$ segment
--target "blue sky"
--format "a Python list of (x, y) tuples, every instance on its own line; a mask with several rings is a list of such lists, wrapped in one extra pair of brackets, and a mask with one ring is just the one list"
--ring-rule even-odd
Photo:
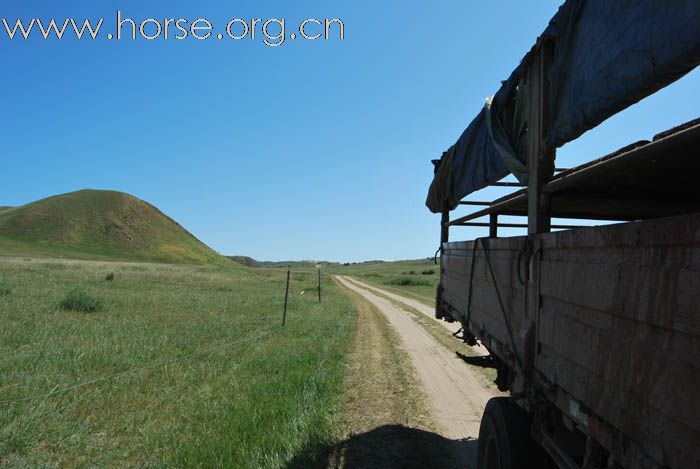
[[(447, 1), (306, 1), (245, 1), (3, 2), (0, 19), (106, 18), (101, 39), (8, 40), (3, 30), (0, 45), (4, 113), (0, 114), (2, 161), (0, 205), (19, 205), (51, 195), (86, 188), (121, 190), (153, 203), (215, 249), (226, 254), (245, 254), (261, 259), (325, 259), (343, 261), (427, 257), (435, 251), (439, 236), (438, 216), (430, 214), (423, 204), (432, 173), (430, 161), (452, 144), (533, 43), (561, 2), (484, 1)], [(113, 31), (116, 9), (129, 18), (208, 18), (217, 30), (231, 18), (286, 18), (288, 35), (304, 18), (341, 18), (345, 26), (345, 40), (288, 41), (276, 48), (264, 46), (260, 40), (109, 41), (103, 34)], [(696, 70), (680, 81), (615, 117), (559, 151), (557, 166), (572, 166), (696, 117), (700, 108), (700, 73)], [(479, 229), (464, 229), (452, 233), (453, 239), (484, 235)]]

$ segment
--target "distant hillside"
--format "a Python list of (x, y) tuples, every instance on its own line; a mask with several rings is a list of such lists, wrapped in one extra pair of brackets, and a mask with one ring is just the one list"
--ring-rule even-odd
[(326, 261), (303, 260), (299, 261), (257, 261), (264, 267), (291, 268), (312, 268), (318, 266), (327, 266), (336, 264), (337, 263)]
[(225, 256), (229, 259), (249, 267), (289, 268), (312, 268), (318, 266), (325, 266), (336, 265), (336, 262), (310, 260), (290, 261), (260, 261), (248, 256)]
[(246, 256), (225, 256), (229, 259), (233, 261), (241, 264), (248, 267), (261, 267), (262, 265), (261, 263), (250, 257)]
[(128, 194), (114, 191), (82, 190), (51, 197), (17, 207), (0, 207), (0, 255), (38, 256), (182, 263), (229, 263), (226, 260), (152, 205)]

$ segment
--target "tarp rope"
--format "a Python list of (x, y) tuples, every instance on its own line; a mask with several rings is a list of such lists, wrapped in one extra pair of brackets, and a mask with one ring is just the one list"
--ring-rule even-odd
[(466, 323), (467, 329), (469, 329), (469, 325), (471, 314), (471, 304), (473, 287), (473, 283), (475, 264), (475, 259), (477, 243), (478, 240), (474, 240), (472, 247), (472, 254), (470, 270), (469, 285)]
[(485, 241), (489, 238), (476, 238), (475, 244), (479, 241), (481, 241), (492, 281), (493, 282), (500, 308), (506, 327), (511, 345), (517, 364), (524, 376), (524, 366), (514, 340), (511, 324), (505, 309), (492, 266), (488, 246)]

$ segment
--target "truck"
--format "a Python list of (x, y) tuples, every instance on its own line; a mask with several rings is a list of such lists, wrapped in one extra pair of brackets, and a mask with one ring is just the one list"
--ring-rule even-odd
[[(496, 385), (507, 395), (491, 399), (484, 410), (478, 440), (477, 463), (478, 468), (552, 467), (567, 468), (700, 468), (700, 282), (700, 118), (572, 168), (556, 168), (556, 149), (622, 110), (684, 76), (700, 64), (700, 4), (697, 0), (639, 1), (566, 0), (523, 60), (457, 140), (435, 163), (434, 174), (426, 204), (432, 212), (441, 214), (440, 279), (436, 294), (435, 317), (461, 323), (465, 343), (483, 345), (489, 352), (488, 364), (497, 370)], [(488, 186), (517, 187), (515, 191), (495, 200), (481, 201), (467, 197)], [(451, 230), (461, 226), (482, 227), (489, 235), (468, 241), (450, 241)], [(503, 227), (527, 230), (523, 236), (498, 236)], [(472, 212), (452, 218), (454, 209), (469, 207)], [(509, 174), (518, 182), (501, 182)], [(519, 223), (504, 221), (521, 216)]]

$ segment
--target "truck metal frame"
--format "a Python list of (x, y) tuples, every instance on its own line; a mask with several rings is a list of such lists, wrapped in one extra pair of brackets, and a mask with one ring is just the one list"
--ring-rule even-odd
[[(498, 370), (497, 386), (512, 393), (508, 401), (499, 400), (486, 409), (480, 437), (479, 464), (483, 467), (517, 467), (515, 448), (536, 468), (537, 447), (545, 449), (549, 460), (559, 467), (700, 467), (700, 401), (694, 396), (700, 385), (700, 190), (696, 177), (700, 168), (700, 119), (575, 168), (560, 170), (554, 166), (555, 151), (545, 144), (547, 68), (553, 45), (542, 37), (525, 59), (528, 91), (531, 98), (527, 152), (528, 184), (520, 190), (491, 202), (463, 201), (459, 204), (481, 207), (471, 214), (452, 220), (446, 210), (441, 215), (441, 278), (436, 297), (436, 317), (462, 323), (465, 341), (474, 345), (478, 339), (489, 351)], [(449, 242), (450, 226), (489, 226), (489, 237), (461, 242)], [(552, 218), (617, 221), (622, 223), (600, 226), (552, 225)], [(500, 227), (527, 227), (527, 236), (498, 238)], [(499, 216), (527, 216), (527, 223), (501, 223)], [(496, 426), (505, 425), (506, 436), (496, 437)], [(517, 431), (528, 434), (522, 441), (515, 441)], [(488, 222), (474, 221), (488, 216)]]

